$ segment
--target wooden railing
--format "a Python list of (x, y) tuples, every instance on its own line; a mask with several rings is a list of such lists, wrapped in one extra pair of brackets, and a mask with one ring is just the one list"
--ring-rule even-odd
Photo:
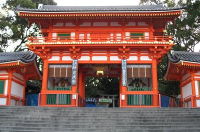
[(21, 106), (26, 105), (27, 101), (28, 100), (24, 99), (21, 97), (14, 95), (10, 95), (12, 96), (9, 96), (10, 101), (12, 98), (15, 102), (15, 106)]
[(153, 96), (151, 95), (137, 95), (139, 94), (135, 95), (132, 95), (128, 94), (127, 97), (127, 104), (128, 106), (132, 106), (136, 105), (137, 107), (137, 105), (144, 106), (151, 106), (152, 104), (153, 98), (152, 100)]
[(152, 87), (136, 87), (128, 86), (127, 89), (127, 91), (152, 91)]
[(38, 106), (44, 106), (59, 107), (77, 107), (78, 105), (78, 94), (76, 93), (60, 93), (62, 94), (58, 93), (60, 94), (48, 93), (40, 93), (38, 99)]
[[(188, 96), (184, 98), (183, 99), (182, 106), (185, 107), (194, 108), (195, 106), (194, 106), (194, 102), (195, 100), (197, 105), (197, 100), (200, 100), (200, 96), (198, 95), (191, 95), (189, 96)], [(200, 107), (198, 106), (196, 106), (196, 107)]]
[(83, 37), (85, 38), (77, 37), (68, 37), (64, 38), (56, 37), (48, 38), (50, 37), (30, 37), (29, 40), (31, 43), (35, 43), (52, 42), (109, 42), (107, 41), (112, 42), (124, 42), (122, 41), (131, 42), (136, 42), (140, 41), (149, 42), (160, 41), (164, 41), (169, 42), (167, 41), (172, 40), (172, 37), (170, 36), (155, 36), (151, 37), (147, 36), (140, 36), (134, 37), (126, 36), (122, 38), (123, 37), (103, 37), (99, 36), (101, 37)]
[(63, 91), (67, 90), (71, 90), (71, 87), (49, 87), (46, 89), (50, 90), (54, 90), (59, 91), (59, 90)]
[[(161, 95), (159, 94), (133, 94), (135, 93), (131, 94), (123, 93), (124, 94), (120, 94), (120, 107), (157, 107), (161, 108)], [(158, 100), (158, 105), (154, 106), (153, 103), (153, 96), (157, 96)], [(124, 102), (125, 100), (125, 104)]]

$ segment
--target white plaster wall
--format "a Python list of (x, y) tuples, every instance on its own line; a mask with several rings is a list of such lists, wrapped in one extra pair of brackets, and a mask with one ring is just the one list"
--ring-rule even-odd
[(110, 26), (122, 26), (117, 22), (110, 22)]
[(120, 57), (116, 56), (110, 56), (110, 59), (111, 61), (114, 60), (112, 61), (117, 60), (122, 60), (118, 58)]
[(71, 32), (71, 39), (75, 39), (75, 32)]
[(126, 26), (136, 26), (136, 22), (128, 22), (130, 23), (126, 24)]
[(108, 26), (108, 22), (95, 22), (94, 21), (93, 26)]
[(90, 56), (80, 56), (82, 57), (78, 60), (90, 60)]
[(141, 55), (140, 60), (153, 60), (149, 58), (149, 56), (142, 56)]
[(183, 96), (183, 100), (185, 97), (191, 96), (189, 95), (193, 95), (192, 94), (191, 82), (186, 85), (182, 87)]
[(52, 37), (54, 38), (57, 37), (57, 33), (52, 33)]
[(52, 26), (59, 26), (57, 27), (62, 26), (63, 26), (63, 23), (57, 23), (54, 25)]
[(78, 26), (91, 26), (91, 22), (84, 22), (80, 25)]
[(13, 73), (13, 75), (23, 80), (24, 80), (22, 75), (21, 75), (17, 73)]
[(136, 56), (130, 56), (129, 59), (126, 60), (138, 60), (138, 57)]
[(6, 98), (0, 98), (0, 105), (6, 105), (7, 98), (6, 100)]
[(11, 89), (11, 93), (12, 95), (17, 96), (22, 98), (23, 96), (23, 88), (25, 88), (21, 85), (13, 81), (12, 80)]
[(101, 60), (99, 61), (103, 60), (107, 60), (107, 56), (94, 56), (93, 55), (92, 60)]
[(125, 32), (125, 36), (128, 41), (130, 38), (130, 32)]
[(76, 26), (71, 22), (66, 22), (66, 24), (64, 25), (69, 26)]
[(200, 107), (200, 100), (197, 100), (197, 107)]
[(138, 22), (138, 26), (147, 26), (149, 25), (144, 22)]
[(184, 80), (191, 75), (188, 73), (182, 77), (182, 80)]
[(72, 60), (70, 56), (64, 56), (63, 55), (62, 60)]
[(8, 78), (8, 76), (0, 76), (0, 80), (2, 77), (4, 81), (5, 78)]
[(0, 70), (0, 74), (7, 74), (9, 73), (5, 70)]
[(52, 56), (52, 58), (48, 60), (51, 61), (59, 61), (60, 59), (60, 57), (58, 56)]
[(7, 95), (8, 89), (8, 80), (5, 80), (4, 91), (4, 95)]
[(57, 38), (57, 33), (52, 33), (52, 40), (54, 41), (58, 41), (56, 40)]
[(199, 90), (198, 81), (195, 81), (195, 87), (196, 95), (199, 95)]
[(149, 32), (145, 32), (144, 35), (146, 40), (150, 39), (149, 38)]

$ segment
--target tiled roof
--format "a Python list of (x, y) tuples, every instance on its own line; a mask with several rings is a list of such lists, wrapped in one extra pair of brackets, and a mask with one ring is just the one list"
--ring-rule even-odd
[(168, 58), (171, 62), (176, 63), (180, 61), (184, 61), (193, 62), (200, 63), (200, 52), (192, 52), (178, 51), (174, 51), (170, 54), (168, 54)]
[(41, 12), (103, 12), (112, 12), (127, 11), (131, 12), (144, 11), (160, 11), (175, 10), (179, 10), (183, 8), (177, 7), (173, 7), (167, 8), (169, 7), (165, 7), (162, 5), (148, 5), (130, 6), (63, 6), (49, 5), (45, 5), (40, 9), (33, 9), (23, 8), (19, 6), (18, 5), (16, 9), (20, 11), (32, 11)]
[(28, 63), (34, 61), (36, 59), (36, 55), (33, 53), (28, 51), (26, 52), (6, 52), (0, 53), (0, 63), (10, 62), (15, 61), (21, 61), (25, 63)]

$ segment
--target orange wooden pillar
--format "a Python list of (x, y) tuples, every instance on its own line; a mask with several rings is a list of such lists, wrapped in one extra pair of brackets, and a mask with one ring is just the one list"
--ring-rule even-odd
[(12, 83), (13, 71), (9, 70), (7, 71), (9, 72), (8, 83), (7, 96), (7, 100), (6, 105), (8, 105), (9, 107), (11, 100), (11, 91)]
[(87, 106), (86, 105), (85, 98), (85, 83), (86, 79), (85, 76), (82, 76), (82, 88), (83, 92), (82, 90), (83, 94), (83, 107)]
[(191, 102), (191, 104), (192, 102), (191, 107), (197, 107), (196, 99), (196, 95), (195, 84), (194, 76), (194, 72), (192, 73), (191, 74), (191, 81), (192, 91)]
[(78, 92), (79, 98), (79, 107), (83, 107), (83, 99), (82, 101), (83, 97), (83, 87), (82, 82), (83, 84), (83, 78), (81, 77), (83, 77), (82, 73), (82, 69), (80, 65), (79, 67), (78, 74), (78, 82), (79, 80), (78, 84), (79, 94)]
[(23, 97), (24, 103), (23, 101), (22, 105), (25, 106), (27, 102), (26, 101), (25, 97), (26, 85), (26, 80), (29, 80), (25, 77), (24, 76), (24, 80), (23, 93)]
[(181, 107), (185, 106), (184, 105), (183, 102), (184, 104), (183, 99), (183, 94), (182, 83), (181, 82), (183, 81), (180, 81), (180, 87), (181, 99)]
[(43, 61), (43, 78), (42, 83), (41, 98), (41, 105), (46, 105), (47, 99), (47, 95), (43, 94), (44, 93), (48, 92), (47, 91), (48, 76), (48, 61), (49, 60), (45, 59)]
[(155, 59), (153, 59), (152, 66), (152, 82), (153, 80), (152, 90), (154, 94), (153, 97), (153, 106), (158, 106), (158, 85), (157, 81), (158, 83), (157, 76), (157, 60)]

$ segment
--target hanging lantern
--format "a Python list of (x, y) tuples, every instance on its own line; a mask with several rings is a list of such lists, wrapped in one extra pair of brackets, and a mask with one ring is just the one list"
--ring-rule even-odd
[(102, 64), (98, 65), (99, 64), (95, 65), (92, 65), (92, 69), (95, 71), (97, 76), (103, 76), (106, 70), (107, 72), (108, 69), (108, 65), (100, 65)]

